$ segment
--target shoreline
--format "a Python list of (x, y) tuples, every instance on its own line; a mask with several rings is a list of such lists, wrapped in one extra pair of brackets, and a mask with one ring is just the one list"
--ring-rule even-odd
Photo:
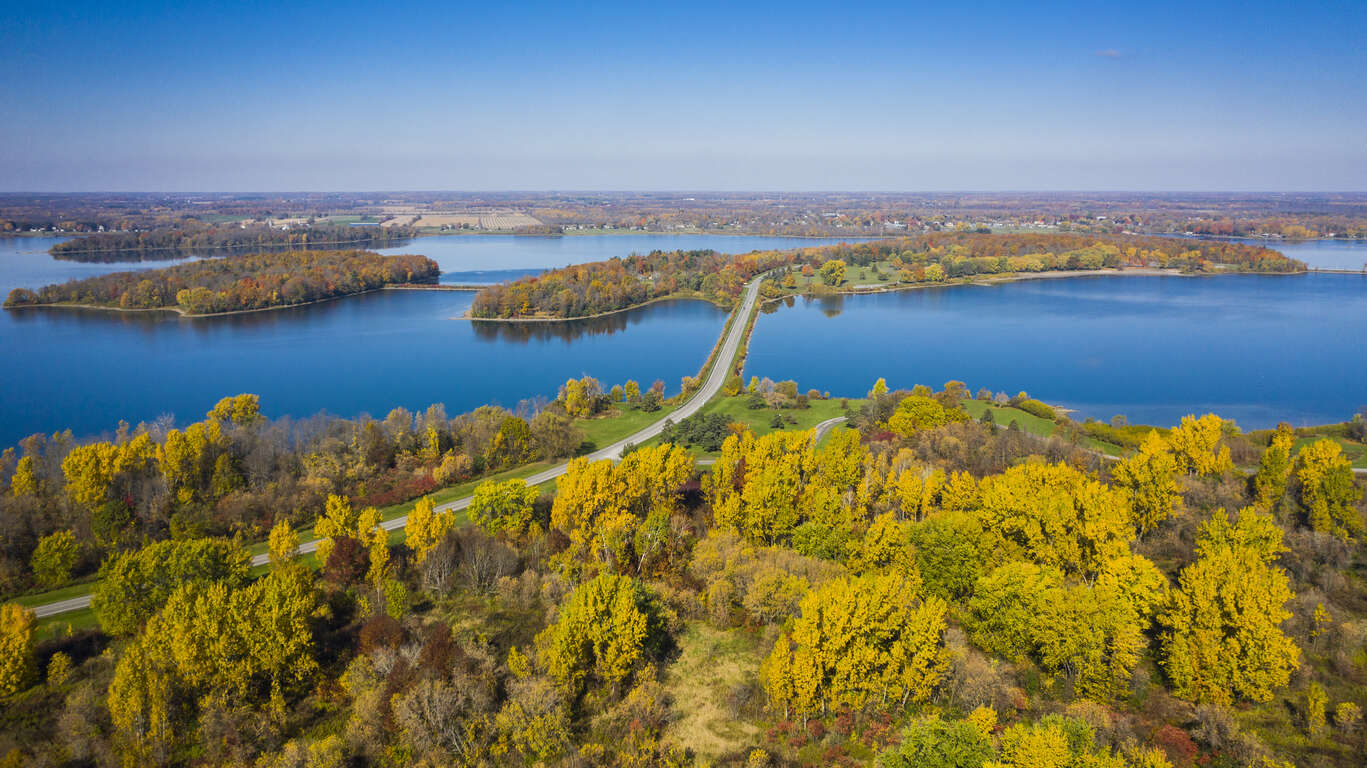
[(697, 295), (674, 294), (672, 295), (653, 298), (644, 302), (626, 307), (593, 314), (568, 318), (552, 317), (523, 317), (493, 318), (475, 317), (470, 315), (468, 309), (465, 314), (450, 318), (477, 322), (538, 323), (557, 323), (574, 322), (605, 317), (649, 306), (663, 301), (699, 301), (711, 304), (719, 309), (730, 311), (735, 307), (726, 307)]
[[(974, 285), (985, 286), (994, 284), (1041, 279), (1062, 279), (1084, 277), (1134, 276), (1199, 278), (1244, 274), (1275, 276), (1293, 276), (1307, 274), (1308, 271), (1280, 273), (1242, 273), (1234, 272), (1202, 274), (1183, 273), (1179, 270), (1147, 267), (1138, 267), (1127, 269), (1110, 268), (1095, 270), (1059, 270), (1034, 273), (1015, 273), (993, 278), (981, 278), (958, 282), (855, 286), (826, 293), (796, 293), (759, 301), (760, 305), (767, 305), (790, 296), (862, 295), (928, 288)], [(475, 321), (529, 323), (555, 323), (594, 319), (648, 306), (659, 301), (672, 300), (693, 300), (711, 303), (722, 309), (726, 308), (699, 296), (676, 294), (657, 298), (627, 307), (585, 316), (569, 318), (544, 317), (480, 318), (465, 314), (451, 318)], [(1355, 271), (1344, 274), (1360, 274)]]
[[(63, 303), (28, 304), (4, 308), (8, 311), (41, 308), (96, 310), (120, 313), (172, 313), (178, 315), (178, 319), (192, 319), (218, 317), (284, 310), (331, 302), (391, 289), (389, 285), (373, 289), (317, 299), (302, 303), (210, 313), (190, 314), (180, 307), (129, 308), (99, 305)], [(425, 289), (409, 287), (399, 290), (423, 290)], [(446, 290), (436, 288), (426, 290)]]

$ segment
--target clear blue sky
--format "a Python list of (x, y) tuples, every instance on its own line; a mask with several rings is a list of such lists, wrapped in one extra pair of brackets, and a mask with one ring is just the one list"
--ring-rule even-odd
[(104, 2), (8, 0), (0, 28), (0, 189), (13, 191), (158, 190), (173, 191), (660, 189), (753, 190), (1365, 190), (1367, 184), (1367, 1), (1244, 2), (816, 3), (594, 3)]

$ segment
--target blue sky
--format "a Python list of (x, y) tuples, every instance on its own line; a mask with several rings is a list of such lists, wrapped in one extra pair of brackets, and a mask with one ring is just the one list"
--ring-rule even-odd
[(660, 189), (749, 190), (1367, 190), (1367, 1), (1309, 2), (753, 3), (477, 3), (33, 2), (9, 0), (0, 29), (0, 189), (14, 191), (158, 190), (173, 191)]

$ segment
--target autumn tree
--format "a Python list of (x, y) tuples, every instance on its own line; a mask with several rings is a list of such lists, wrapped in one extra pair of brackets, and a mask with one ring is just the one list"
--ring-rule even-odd
[(538, 657), (542, 666), (569, 695), (575, 695), (591, 682), (607, 685), (615, 690), (657, 650), (665, 639), (663, 620), (658, 607), (640, 582), (629, 577), (611, 573), (603, 573), (579, 586), (562, 603), (557, 621), (537, 636)]
[(449, 509), (441, 512), (436, 511), (434, 501), (429, 497), (423, 497), (416, 502), (413, 509), (408, 514), (405, 526), (405, 545), (414, 552), (419, 563), (423, 562), (429, 553), (439, 545), (450, 530), (454, 529), (456, 522), (454, 511)]
[(35, 672), (34, 647), (35, 617), (32, 611), (16, 604), (11, 603), (0, 606), (0, 698), (8, 697), (28, 687)]
[(1156, 431), (1150, 431), (1134, 455), (1116, 463), (1111, 470), (1116, 483), (1129, 497), (1134, 526), (1141, 538), (1149, 531), (1172, 516), (1180, 504), (1181, 496), (1176, 480), (1178, 464), (1167, 444)]
[(1254, 479), (1254, 488), (1258, 502), (1266, 509), (1273, 509), (1284, 495), (1292, 469), (1291, 453), (1295, 440), (1294, 432), (1289, 425), (1281, 423), (1271, 439), (1269, 447), (1264, 451), (1260, 461), (1260, 467)]
[(268, 552), (269, 560), (273, 569), (280, 570), (290, 565), (298, 554), (299, 548), (299, 537), (286, 520), (282, 519), (269, 531), (268, 542)]
[(1130, 507), (1123, 493), (1067, 465), (1024, 464), (1013, 467), (1001, 474), (985, 478), (980, 485), (980, 505), (976, 514), (991, 544), (988, 548), (1004, 560), (1027, 558), (1042, 565), (1058, 568), (1065, 574), (1091, 581), (1109, 560), (1128, 553), (1129, 542), (1134, 539)]
[(99, 572), (100, 579), (93, 594), (91, 606), (103, 630), (111, 634), (132, 634), (162, 607), (176, 589), (186, 583), (222, 582), (230, 587), (244, 584), (248, 578), (251, 556), (245, 548), (234, 542), (217, 539), (192, 539), (190, 540), (156, 542), (142, 549), (113, 556), (102, 565)]
[(891, 572), (833, 580), (812, 591), (801, 603), (800, 614), (790, 634), (781, 635), (765, 662), (763, 673), (771, 704), (802, 716), (825, 715), (843, 706), (858, 712), (870, 707), (904, 706), (909, 702), (927, 701), (942, 678), (950, 661), (943, 644), (947, 603), (937, 598), (920, 596), (901, 576)]
[(1275, 565), (1276, 552), (1281, 546), (1280, 531), (1270, 543), (1257, 532), (1276, 529), (1268, 514), (1249, 510), (1243, 525), (1210, 524), (1198, 539), (1198, 560), (1183, 569), (1167, 609), (1160, 615), (1162, 655), (1160, 660), (1177, 694), (1188, 699), (1228, 705), (1235, 699), (1268, 701), (1274, 689), (1285, 685), (1299, 662), (1300, 649), (1279, 627), (1291, 614), (1283, 607), (1293, 597), (1287, 575)]
[(1198, 419), (1190, 415), (1183, 417), (1179, 426), (1169, 433), (1168, 442), (1175, 454), (1181, 471), (1199, 476), (1218, 476), (1233, 470), (1233, 464), (1228, 446), (1223, 444), (1224, 421), (1214, 414), (1208, 414)]
[(822, 264), (818, 271), (820, 278), (825, 285), (834, 287), (840, 285), (844, 282), (847, 269), (847, 265), (844, 261), (837, 259), (830, 259)]
[(315, 524), (314, 532), (319, 538), (316, 549), (319, 561), (326, 563), (338, 538), (343, 537), (355, 540), (371, 554), (372, 571), (383, 571), (383, 561), (387, 561), (388, 532), (380, 525), (381, 519), (379, 511), (373, 507), (356, 512), (346, 496), (330, 495), (326, 498), (324, 511)]
[(662, 513), (666, 518), (676, 507), (680, 487), (694, 472), (693, 458), (681, 447), (667, 443), (631, 452), (616, 466), (609, 460), (590, 462), (583, 458), (572, 460), (557, 483), (557, 491), (551, 511), (551, 526), (569, 537), (571, 547), (567, 554), (570, 560), (586, 559), (619, 571), (631, 569), (639, 562), (636, 535), (639, 527), (653, 513)]
[(1362, 534), (1364, 527), (1362, 517), (1356, 506), (1363, 493), (1355, 486), (1351, 464), (1342, 453), (1342, 448), (1335, 440), (1323, 439), (1305, 446), (1298, 454), (1295, 463), (1295, 475), (1297, 482), (1297, 497), (1300, 509), (1310, 527), (1317, 531), (1328, 532), (1343, 539), (1352, 539)]
[(926, 396), (913, 395), (900, 400), (893, 414), (888, 419), (888, 429), (902, 437), (906, 437), (920, 430), (937, 428), (950, 423), (969, 421), (969, 415), (959, 407), (947, 408), (934, 398)]
[(41, 585), (47, 587), (57, 586), (68, 581), (79, 558), (80, 551), (74, 532), (62, 529), (40, 539), (31, 557), (30, 562), (36, 581)]
[(528, 485), (522, 479), (513, 479), (502, 482), (488, 480), (475, 488), (468, 510), (471, 520), (491, 534), (503, 533), (513, 537), (519, 537), (539, 530), (533, 519), (533, 507), (540, 494), (538, 487)]

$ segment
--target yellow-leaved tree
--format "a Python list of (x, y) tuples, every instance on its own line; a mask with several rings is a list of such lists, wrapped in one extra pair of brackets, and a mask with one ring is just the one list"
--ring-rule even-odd
[(1296, 438), (1290, 426), (1284, 423), (1279, 425), (1261, 459), (1259, 469), (1253, 481), (1258, 503), (1266, 509), (1273, 509), (1284, 495), (1292, 468), (1291, 453)]
[(658, 649), (664, 638), (664, 623), (658, 607), (640, 582), (630, 577), (611, 573), (603, 573), (577, 587), (562, 603), (557, 621), (537, 636), (538, 658), (543, 668), (572, 697), (593, 681), (616, 689)]
[(491, 534), (503, 534), (514, 537), (540, 533), (539, 527), (533, 520), (534, 505), (541, 492), (534, 486), (529, 486), (522, 479), (512, 479), (503, 482), (487, 481), (476, 487), (468, 510), (471, 521)]
[(31, 681), (34, 673), (33, 639), (35, 627), (34, 612), (16, 604), (6, 604), (0, 607), (0, 698), (6, 697), (26, 688)]
[(1322, 439), (1306, 446), (1298, 453), (1295, 463), (1295, 473), (1298, 487), (1297, 494), (1301, 511), (1310, 527), (1317, 531), (1328, 532), (1347, 541), (1362, 534), (1364, 527), (1362, 516), (1355, 507), (1362, 494), (1355, 485), (1352, 468), (1339, 443), (1328, 439)]
[(1208, 414), (1198, 419), (1191, 415), (1183, 417), (1178, 427), (1169, 432), (1168, 441), (1174, 452), (1181, 471), (1199, 476), (1220, 476), (1232, 470), (1233, 464), (1228, 446), (1223, 444), (1224, 421), (1214, 414)]
[(1293, 596), (1287, 574), (1274, 564), (1278, 553), (1282, 550), (1281, 533), (1268, 514), (1251, 510), (1242, 511), (1238, 523), (1230, 524), (1222, 509), (1203, 529), (1198, 539), (1197, 560), (1183, 569), (1165, 612), (1160, 615), (1162, 652), (1160, 660), (1177, 694), (1183, 698), (1229, 705), (1237, 698), (1261, 702), (1270, 700), (1274, 689), (1285, 685), (1299, 662), (1299, 648), (1281, 629), (1281, 624), (1291, 615), (1284, 606)]
[(677, 507), (679, 490), (695, 470), (693, 459), (681, 446), (664, 444), (631, 452), (618, 465), (608, 460), (590, 462), (582, 458), (571, 461), (566, 472), (557, 482), (557, 490), (551, 512), (551, 526), (568, 536), (571, 544), (564, 561), (571, 564), (585, 560), (622, 572), (638, 566), (642, 557), (638, 545), (649, 545), (637, 538), (638, 529), (651, 514), (665, 518)]
[(1132, 510), (1132, 520), (1140, 538), (1159, 524), (1171, 517), (1180, 505), (1181, 497), (1177, 484), (1178, 462), (1166, 443), (1156, 430), (1149, 432), (1134, 455), (1116, 463), (1112, 470), (1116, 484), (1128, 494)]
[(438, 546), (449, 531), (456, 527), (455, 513), (451, 509), (439, 513), (435, 511), (435, 504), (430, 497), (423, 497), (417, 501), (407, 517), (405, 528), (405, 545), (415, 553), (419, 563), (425, 560), (428, 554)]
[(979, 489), (980, 505), (976, 513), (993, 549), (1003, 560), (1028, 559), (1090, 582), (1102, 571), (1106, 562), (1129, 553), (1129, 542), (1135, 538), (1130, 505), (1124, 493), (1064, 464), (1024, 464), (1013, 467), (1001, 474), (984, 478)]
[(947, 606), (943, 599), (922, 596), (904, 577), (892, 572), (832, 580), (809, 593), (801, 602), (800, 613), (791, 633), (780, 637), (764, 664), (763, 673), (771, 704), (802, 717), (827, 714), (845, 705), (857, 712), (872, 707), (889, 708), (927, 700), (942, 679), (949, 664), (949, 655), (943, 644)]

